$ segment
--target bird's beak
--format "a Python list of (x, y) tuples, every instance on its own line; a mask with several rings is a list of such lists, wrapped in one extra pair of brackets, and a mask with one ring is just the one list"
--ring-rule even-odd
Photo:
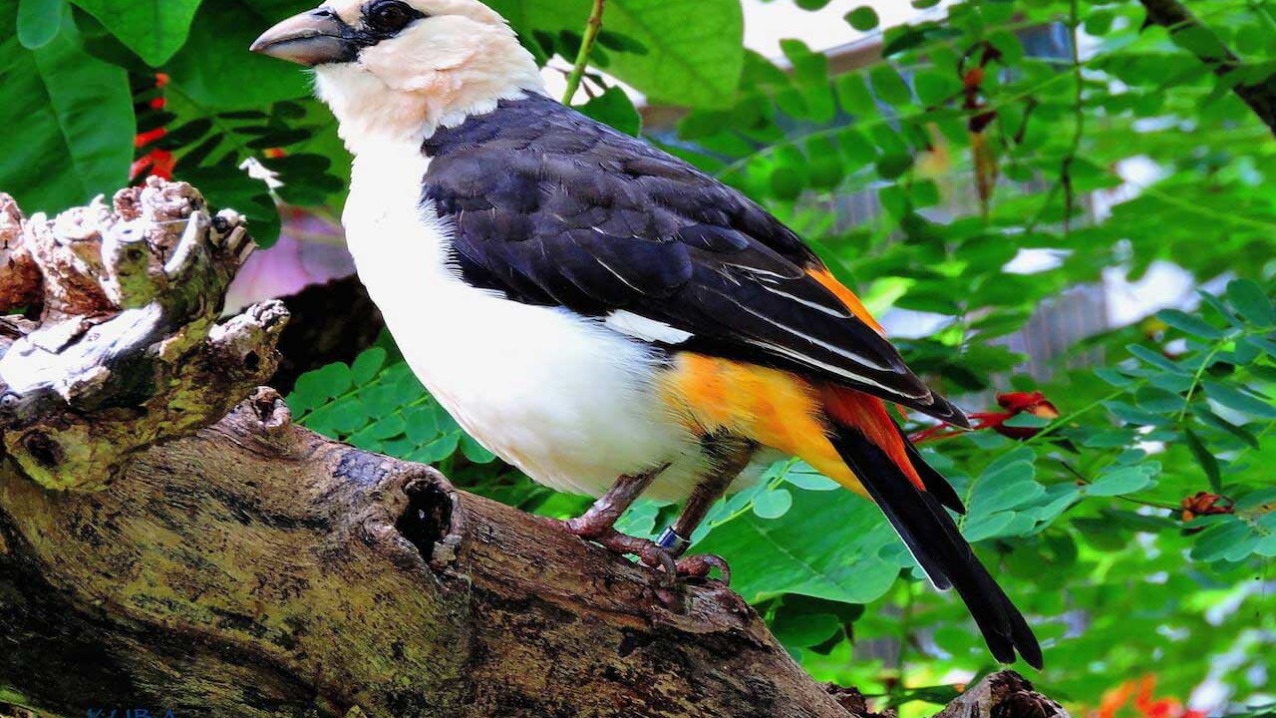
[(351, 61), (357, 53), (357, 48), (350, 38), (350, 28), (332, 11), (325, 8), (319, 8), (284, 20), (263, 33), (250, 47), (250, 51), (312, 67), (327, 63)]

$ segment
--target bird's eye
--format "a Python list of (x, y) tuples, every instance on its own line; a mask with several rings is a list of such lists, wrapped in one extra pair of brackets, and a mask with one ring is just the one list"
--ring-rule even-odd
[(388, 34), (396, 33), (414, 20), (424, 16), (423, 14), (404, 3), (397, 0), (390, 0), (382, 2), (378, 2), (369, 7), (365, 13), (365, 21), (369, 28), (379, 33)]

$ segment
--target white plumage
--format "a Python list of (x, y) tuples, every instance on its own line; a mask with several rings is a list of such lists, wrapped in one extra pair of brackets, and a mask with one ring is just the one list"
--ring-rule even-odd
[(359, 273), (413, 371), (436, 398), (476, 440), (541, 483), (557, 490), (598, 496), (619, 477), (670, 464), (649, 491), (651, 497), (677, 501), (686, 497), (705, 468), (698, 441), (668, 410), (653, 387), (659, 358), (649, 346), (630, 339), (623, 331), (661, 331), (632, 317), (618, 327), (562, 309), (522, 304), (465, 284), (449, 263), (447, 229), (428, 206), (419, 207), (420, 182), (429, 164), (416, 143), (408, 141), (362, 145), (353, 167), (351, 189), (344, 216), (347, 236)]

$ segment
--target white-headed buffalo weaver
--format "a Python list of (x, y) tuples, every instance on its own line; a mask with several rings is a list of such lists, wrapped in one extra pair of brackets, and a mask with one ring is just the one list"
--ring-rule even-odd
[[(269, 29), (252, 49), (315, 68), (318, 94), (332, 108), (355, 162), (344, 222), (358, 271), (415, 374), (464, 429), (491, 451), (551, 488), (601, 497), (586, 515), (565, 523), (575, 533), (669, 571), (702, 575), (720, 561), (695, 556), (673, 563), (712, 503), (723, 493), (749, 485), (776, 458), (792, 454), (879, 505), (937, 588), (957, 588), (997, 659), (1041, 665), (1041, 652), (1029, 626), (965, 543), (948, 512), (964, 510), (952, 487), (922, 460), (887, 412), (888, 403), (966, 427), (966, 416), (911, 372), (856, 296), (839, 283), (794, 233), (743, 195), (658, 149), (606, 127), (547, 97), (537, 65), (501, 17), (476, 0), (337, 0)], [(682, 514), (658, 544), (620, 535), (611, 526), (638, 494), (687, 502)]]

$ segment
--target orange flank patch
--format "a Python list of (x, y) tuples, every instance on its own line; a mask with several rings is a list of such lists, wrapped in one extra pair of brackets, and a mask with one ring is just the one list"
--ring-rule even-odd
[(660, 389), (664, 401), (691, 430), (699, 434), (709, 434), (724, 431), (747, 438), (761, 445), (801, 458), (825, 475), (847, 488), (863, 495), (864, 489), (828, 439), (822, 392), (805, 380), (791, 373), (750, 364), (686, 352), (673, 357), (674, 366), (662, 375)]
[(806, 270), (807, 274), (837, 297), (853, 315), (875, 330), (880, 335), (885, 336), (885, 332), (881, 326), (871, 315), (858, 297), (851, 290), (841, 283), (825, 267), (819, 267)]

